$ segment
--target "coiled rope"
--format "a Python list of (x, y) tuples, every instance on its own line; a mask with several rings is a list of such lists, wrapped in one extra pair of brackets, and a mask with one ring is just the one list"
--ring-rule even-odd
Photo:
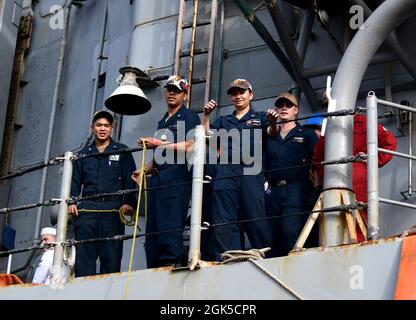
[(268, 248), (259, 249), (241, 250), (233, 250), (227, 251), (221, 254), (221, 257), (223, 260), (222, 264), (225, 264), (234, 262), (238, 262), (249, 261), (253, 264), (264, 273), (275, 281), (290, 293), (296, 298), (300, 300), (304, 300), (300, 295), (278, 278), (269, 271), (259, 264), (256, 260), (260, 260), (265, 258), (265, 253), (272, 249), (268, 247)]

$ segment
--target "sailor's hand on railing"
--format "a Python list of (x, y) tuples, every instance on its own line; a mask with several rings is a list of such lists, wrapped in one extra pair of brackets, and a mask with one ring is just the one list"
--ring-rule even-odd
[(166, 144), (166, 142), (162, 140), (156, 139), (152, 137), (146, 137), (138, 140), (138, 145), (143, 147), (145, 143), (146, 147), (146, 148), (150, 149), (155, 148), (161, 145)]
[(212, 112), (217, 106), (217, 105), (216, 101), (211, 99), (211, 100), (207, 102), (204, 106), (203, 111), (204, 109), (204, 115), (209, 116)]
[(272, 125), (276, 124), (279, 118), (279, 116), (276, 110), (274, 109), (268, 109), (267, 112), (267, 118), (268, 122)]
[(367, 158), (366, 160), (367, 154), (364, 152), (358, 152), (358, 155), (364, 158), (361, 162), (366, 163), (367, 163)]
[(73, 204), (71, 205), (69, 205), (68, 210), (69, 215), (73, 216), (77, 216), (78, 215), (77, 206), (78, 205)]
[(124, 205), (120, 207), (119, 211), (124, 215), (130, 216), (134, 214), (134, 210), (130, 205), (126, 204), (124, 204)]

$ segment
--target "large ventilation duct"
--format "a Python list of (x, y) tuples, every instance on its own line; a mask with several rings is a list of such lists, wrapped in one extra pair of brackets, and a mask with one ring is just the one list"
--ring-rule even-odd
[[(386, 43), (395, 54), (407, 71), (411, 74), (414, 79), (416, 79), (416, 66), (412, 60), (412, 57), (408, 55), (408, 54), (405, 50), (400, 44), (394, 32), (386, 38)], [(349, 0), (350, 4), (358, 5), (362, 7), (367, 18), (372, 14), (372, 12), (363, 0)]]
[[(332, 98), (336, 100), (336, 110), (355, 107), (360, 85), (366, 70), (373, 56), (381, 45), (393, 30), (416, 12), (416, 0), (387, 0), (369, 17), (353, 39), (343, 57), (335, 77), (332, 92)], [(328, 123), (326, 138), (325, 160), (343, 158), (352, 154), (353, 116), (332, 118)], [(324, 188), (341, 189), (345, 188), (352, 189), (352, 165), (337, 165), (325, 166)], [(340, 225), (333, 222), (339, 217), (328, 213), (325, 218), (324, 229), (324, 236), (326, 240), (326, 245), (338, 245)], [(323, 207), (327, 208), (334, 204), (326, 203)]]

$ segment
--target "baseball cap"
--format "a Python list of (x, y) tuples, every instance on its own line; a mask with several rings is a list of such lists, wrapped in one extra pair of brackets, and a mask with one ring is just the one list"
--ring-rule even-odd
[(287, 100), (291, 102), (291, 103), (297, 107), (299, 107), (297, 99), (294, 95), (288, 92), (284, 92), (278, 96), (275, 102), (275, 105), (277, 108), (279, 101), (283, 100)]
[(189, 85), (186, 79), (181, 77), (178, 75), (173, 75), (169, 77), (164, 87), (165, 88), (169, 86), (173, 86), (186, 93), (188, 92), (189, 86)]
[(248, 89), (252, 92), (253, 91), (252, 88), (251, 84), (245, 79), (236, 79), (230, 84), (228, 90), (227, 89), (227, 94), (230, 94), (230, 91), (234, 88)]
[(51, 227), (46, 227), (42, 228), (40, 235), (42, 236), (46, 234), (49, 234), (57, 236), (56, 235), (56, 229)]
[(95, 113), (94, 114), (92, 122), (94, 123), (97, 119), (103, 118), (107, 119), (110, 123), (111, 124), (113, 124), (113, 119), (114, 119), (112, 114), (108, 111), (103, 109), (104, 110), (100, 110)]

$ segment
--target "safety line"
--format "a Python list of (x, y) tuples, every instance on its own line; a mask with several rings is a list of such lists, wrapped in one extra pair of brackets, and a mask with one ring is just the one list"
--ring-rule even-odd
[[(305, 164), (280, 168), (265, 170), (263, 170), (259, 173), (270, 173), (285, 170), (289, 170), (304, 167), (313, 166), (343, 164), (354, 162), (361, 162), (365, 160), (367, 156), (360, 155), (356, 155), (333, 160), (318, 162), (313, 162)], [(75, 204), (82, 201), (102, 199), (109, 197), (122, 196), (136, 193), (141, 190), (138, 188), (134, 189), (121, 190), (113, 193), (104, 193), (79, 197), (72, 197), (66, 201), (68, 205)], [(40, 203), (30, 204), (12, 208), (4, 208), (0, 209), (0, 214), (4, 214), (16, 211), (26, 210), (41, 206), (53, 206), (60, 203), (61, 199), (51, 199)], [(145, 199), (147, 199), (147, 191), (152, 191), (165, 188), (170, 188), (187, 185), (192, 185), (192, 180), (187, 182), (179, 183), (175, 184), (163, 185), (155, 187), (145, 187), (140, 191), (145, 191)], [(232, 175), (213, 178), (210, 181), (220, 180), (234, 178), (244, 176), (244, 174), (237, 175)]]
[[(362, 202), (357, 202), (349, 205), (343, 205), (322, 209), (284, 215), (271, 216), (253, 219), (240, 220), (209, 225), (204, 224), (201, 230), (206, 230), (213, 228), (234, 224), (240, 224), (274, 219), (278, 219), (295, 216), (310, 214), (320, 212), (326, 213), (326, 212), (349, 211), (360, 210), (368, 205)], [(113, 237), (95, 238), (80, 240), (70, 239), (63, 242), (62, 243), (69, 246), (109, 241), (129, 240), (135, 238), (145, 237), (163, 234), (189, 231), (191, 227), (186, 227), (184, 228), (161, 231), (131, 235), (118, 235)], [(0, 251), (0, 257), (6, 256), (9, 254), (19, 253), (47, 247), (52, 247), (59, 243), (49, 243), (48, 245), (36, 246), (23, 249), (16, 249), (8, 251)]]
[[(267, 121), (264, 125), (259, 126), (255, 126), (255, 128), (267, 127), (272, 125), (276, 125), (290, 122), (294, 122), (313, 118), (322, 117), (324, 118), (329, 117), (344, 116), (353, 115), (358, 112), (365, 110), (366, 109), (361, 107), (357, 107), (353, 109), (346, 109), (332, 112), (322, 113), (319, 115), (313, 114), (309, 116), (300, 117), (296, 119), (290, 120), (279, 121), (275, 123), (271, 123)], [(73, 156), (72, 160), (77, 161), (75, 160), (83, 159), (91, 157), (101, 157), (109, 155), (122, 154), (132, 153), (144, 150), (142, 147), (137, 147), (135, 148), (126, 148), (113, 151), (99, 153), (87, 154), (78, 154)], [(57, 163), (56, 159), (62, 157), (62, 155), (51, 158), (48, 163), (40, 162), (39, 165), (23, 170), (20, 169), (15, 172), (5, 176), (0, 177), (0, 180), (5, 180), (20, 176), (38, 170), (42, 169), (47, 166), (52, 165), (56, 165)], [(177, 143), (175, 142), (169, 142), (161, 145), (159, 147), (163, 147)], [(27, 165), (19, 167), (25, 167), (29, 165)]]
[(8, 208), (4, 208), (0, 209), (0, 214), (6, 214), (11, 212), (27, 210), (30, 209), (43, 206), (53, 206), (60, 203), (61, 201), (61, 199), (51, 199), (49, 200), (45, 200), (47, 201), (37, 203), (24, 205), (16, 207)]

